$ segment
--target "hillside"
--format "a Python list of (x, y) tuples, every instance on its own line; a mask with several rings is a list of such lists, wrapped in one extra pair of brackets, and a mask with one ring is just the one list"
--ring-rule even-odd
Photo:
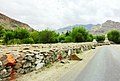
[(74, 27), (78, 27), (79, 26), (84, 27), (88, 30), (89, 30), (93, 27), (97, 25), (89, 24), (84, 25), (80, 24), (76, 24), (76, 25), (69, 26), (61, 28), (57, 30), (56, 31), (60, 33), (65, 32), (68, 30), (69, 31), (71, 31)]
[(90, 32), (93, 34), (104, 34), (111, 30), (120, 30), (120, 22), (116, 22), (111, 20), (108, 20), (102, 24), (98, 24), (98, 25), (92, 28)]
[(30, 31), (34, 29), (32, 28), (28, 25), (26, 24), (11, 18), (1, 13), (0, 14), (0, 25), (1, 25), (5, 28), (3, 29), (10, 30), (16, 30), (14, 29), (21, 27), (19, 28), (24, 28), (30, 30)]

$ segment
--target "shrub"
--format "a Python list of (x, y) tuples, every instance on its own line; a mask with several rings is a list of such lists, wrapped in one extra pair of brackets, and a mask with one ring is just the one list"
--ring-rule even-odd
[(108, 33), (107, 35), (109, 40), (115, 42), (113, 43), (117, 43), (120, 44), (120, 32), (116, 30), (113, 30), (109, 32)]
[(21, 44), (21, 40), (19, 39), (11, 39), (13, 40), (9, 40), (8, 43), (9, 44)]
[(33, 38), (25, 38), (27, 39), (23, 39), (22, 42), (22, 43), (27, 44), (33, 44), (34, 42)]
[(65, 41), (68, 42), (72, 42), (72, 37), (71, 36), (67, 36), (66, 38), (65, 36)]

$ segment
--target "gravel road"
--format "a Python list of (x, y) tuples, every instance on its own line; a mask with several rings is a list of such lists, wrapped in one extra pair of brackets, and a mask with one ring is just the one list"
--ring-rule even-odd
[(117, 48), (116, 47), (115, 45), (112, 45), (108, 46), (104, 46), (98, 49), (95, 53), (95, 55), (88, 63), (83, 69), (84, 70), (79, 70), (80, 66), (79, 68), (80, 65), (79, 64), (75, 67), (70, 72), (66, 73), (63, 77), (58, 80), (59, 81), (120, 81), (120, 49), (117, 49), (119, 48), (120, 48), (120, 46)]

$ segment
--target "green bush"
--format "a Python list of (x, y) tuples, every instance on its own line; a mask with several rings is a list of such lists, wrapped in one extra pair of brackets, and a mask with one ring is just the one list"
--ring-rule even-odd
[(93, 40), (93, 35), (92, 34), (88, 34), (87, 37), (87, 42), (92, 42)]
[(26, 29), (16, 29), (14, 32), (14, 36), (15, 34), (14, 38), (19, 39), (24, 39), (30, 36), (30, 32)]
[(39, 34), (39, 43), (57, 43), (57, 36), (58, 36), (56, 32), (54, 31), (53, 31), (46, 29), (47, 30), (40, 31)]
[(65, 36), (65, 40), (68, 44), (68, 42), (72, 42), (72, 37), (71, 36), (67, 36), (66, 38)]
[(87, 40), (88, 31), (85, 31), (87, 30), (83, 27), (78, 26), (78, 27), (73, 28), (72, 32), (71, 30), (71, 35), (73, 42), (86, 42)]
[(58, 35), (58, 42), (65, 41), (65, 36), (64, 35), (60, 35), (59, 37)]
[(19, 39), (11, 39), (13, 40), (9, 40), (8, 43), (9, 44), (21, 44), (21, 40)]
[(35, 43), (39, 43), (39, 32), (38, 31), (34, 31), (30, 33), (30, 37), (32, 37)]
[(113, 30), (109, 32), (108, 33), (107, 35), (109, 40), (114, 42), (115, 43), (120, 44), (120, 31), (117, 30)]
[(96, 41), (101, 42), (103, 42), (105, 39), (105, 35), (97, 35), (96, 37)]
[(9, 40), (14, 39), (14, 33), (11, 31), (7, 31), (6, 33), (5, 31), (4, 39), (4, 43), (7, 44)]
[(27, 44), (33, 44), (34, 42), (33, 38), (25, 38), (27, 39), (23, 39), (22, 42), (22, 43)]

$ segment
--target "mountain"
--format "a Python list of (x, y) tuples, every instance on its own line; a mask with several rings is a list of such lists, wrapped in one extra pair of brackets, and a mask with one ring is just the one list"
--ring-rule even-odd
[(91, 29), (90, 32), (93, 34), (97, 34), (95, 35), (100, 34), (105, 34), (110, 31), (113, 30), (120, 30), (120, 22), (116, 22), (111, 20), (108, 20), (102, 24), (99, 24)]
[(32, 31), (34, 29), (32, 28), (28, 25), (26, 24), (11, 18), (1, 13), (0, 14), (0, 25), (1, 25), (5, 28), (3, 29), (10, 30), (15, 30), (17, 28), (24, 28), (30, 30), (28, 31)]
[(76, 25), (69, 26), (58, 29), (56, 31), (60, 33), (68, 31), (71, 31), (74, 27), (78, 27), (79, 26), (84, 27), (88, 30), (89, 30), (93, 27), (97, 25), (89, 24), (84, 25), (80, 24), (76, 24)]

